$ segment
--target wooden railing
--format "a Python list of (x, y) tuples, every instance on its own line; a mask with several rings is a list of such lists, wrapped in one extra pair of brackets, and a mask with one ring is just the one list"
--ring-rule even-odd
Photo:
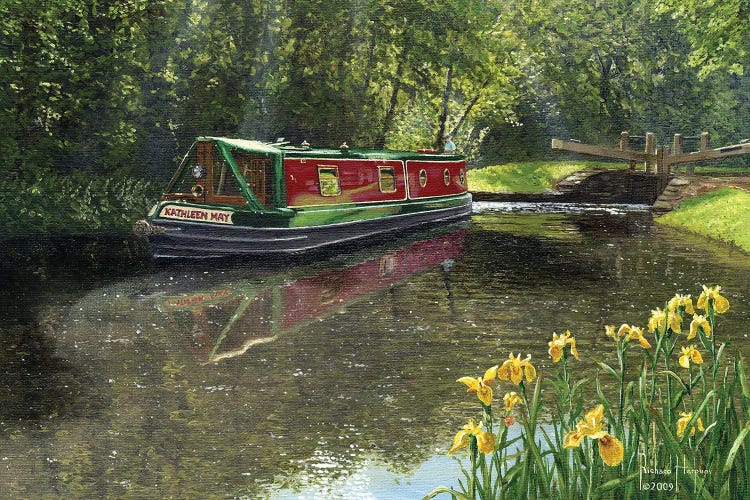
[[(629, 162), (631, 169), (635, 169), (637, 164), (643, 165), (644, 171), (654, 173), (659, 175), (668, 176), (673, 166), (709, 160), (714, 160), (739, 155), (750, 154), (750, 143), (746, 142), (714, 149), (710, 149), (710, 138), (707, 132), (695, 137), (684, 137), (680, 134), (674, 134), (672, 150), (665, 146), (655, 147), (654, 133), (647, 133), (645, 137), (645, 149), (641, 151), (634, 151), (629, 149), (629, 143), (630, 137), (628, 132), (622, 132), (618, 148), (585, 144), (575, 141), (569, 141), (558, 139), (552, 139), (552, 148), (590, 155), (623, 160)], [(684, 139), (697, 139), (700, 138), (700, 150), (686, 153), (682, 152)]]

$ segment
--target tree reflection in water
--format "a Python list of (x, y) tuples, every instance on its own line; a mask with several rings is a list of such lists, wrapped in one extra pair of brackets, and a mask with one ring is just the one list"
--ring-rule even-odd
[[(476, 214), (470, 226), (443, 233), (417, 234), (398, 242), (279, 271), (249, 263), (227, 267), (187, 264), (161, 269), (82, 293), (52, 280), (37, 290), (38, 304), (30, 303), (24, 323), (3, 331), (5, 405), (0, 410), (2, 421), (2, 497), (113, 497), (277, 496), (301, 487), (333, 495), (344, 485), (373, 488), (384, 468), (393, 472), (385, 489), (398, 497), (410, 483), (446, 484), (444, 454), (457, 424), (472, 415), (475, 405), (455, 379), (477, 373), (513, 353), (531, 353), (538, 371), (550, 369), (546, 344), (552, 332), (573, 331), (582, 359), (611, 360), (610, 342), (603, 335), (604, 323), (645, 323), (650, 310), (669, 298), (664, 291), (689, 293), (704, 284), (720, 283), (735, 305), (722, 329), (739, 331), (746, 318), (748, 256), (649, 226), (648, 217), (628, 214), (501, 214), (488, 211)], [(18, 411), (35, 400), (34, 412)]]

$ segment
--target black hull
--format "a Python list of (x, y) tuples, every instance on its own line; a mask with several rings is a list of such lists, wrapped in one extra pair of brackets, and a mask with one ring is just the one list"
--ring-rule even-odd
[(198, 258), (277, 254), (299, 254), (378, 237), (385, 234), (402, 231), (427, 225), (454, 221), (470, 217), (472, 208), (470, 202), (461, 206), (382, 217), (374, 219), (312, 227), (288, 228), (263, 228), (232, 226), (161, 219), (152, 223), (165, 231), (148, 237), (154, 258), (169, 259)]

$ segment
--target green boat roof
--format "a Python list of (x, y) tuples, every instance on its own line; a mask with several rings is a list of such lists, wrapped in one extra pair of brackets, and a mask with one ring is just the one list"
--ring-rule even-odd
[(250, 152), (263, 152), (271, 154), (280, 154), (280, 150), (277, 148), (262, 142), (253, 140), (238, 139), (221, 137), (199, 137), (196, 141), (211, 141), (224, 144), (232, 148)]
[(352, 158), (395, 160), (426, 160), (449, 161), (463, 160), (463, 156), (456, 154), (433, 151), (420, 152), (416, 151), (408, 151), (361, 149), (347, 149), (313, 148), (309, 146), (294, 146), (282, 143), (276, 144), (270, 144), (259, 141), (221, 137), (199, 137), (199, 142), (208, 140), (223, 144), (229, 147), (250, 152), (260, 152), (292, 158), (337, 158), (341, 159)]

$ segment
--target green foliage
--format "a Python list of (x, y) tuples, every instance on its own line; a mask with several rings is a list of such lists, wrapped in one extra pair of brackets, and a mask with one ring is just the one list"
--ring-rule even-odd
[[(747, 136), (747, 79), (731, 77), (717, 70), (697, 67), (689, 61), (701, 32), (678, 22), (674, 7), (682, 2), (665, 2), (671, 6), (654, 10), (652, 3), (641, 1), (588, 2), (575, 0), (538, 3), (523, 3), (523, 19), (518, 28), (527, 44), (523, 71), (529, 78), (519, 84), (521, 104), (517, 106), (516, 126), (526, 130), (526, 136), (538, 136), (537, 144), (544, 145), (549, 135), (605, 144), (613, 140), (624, 130), (640, 136), (649, 131), (655, 133), (658, 141), (669, 144), (673, 133), (692, 135), (708, 130), (719, 143), (733, 143)], [(499, 149), (505, 144), (515, 145), (518, 130), (497, 126)], [(729, 28), (718, 10), (704, 9), (702, 23)], [(689, 33), (695, 30), (696, 39)]]
[(31, 175), (20, 177), (4, 177), (0, 182), (0, 231), (4, 235), (56, 235), (90, 233), (105, 233), (114, 234), (130, 232), (133, 221), (143, 217), (156, 199), (158, 186), (152, 183), (122, 176), (116, 178), (77, 173), (71, 176), (62, 176), (50, 170), (38, 169)]
[(750, 193), (743, 190), (729, 187), (724, 187), (699, 196), (688, 198), (682, 201), (676, 209), (657, 218), (656, 223), (683, 229), (738, 246), (746, 252), (750, 252), (750, 228), (747, 223), (750, 213)]
[(678, 20), (680, 28), (685, 31), (692, 45), (690, 63), (698, 69), (702, 78), (716, 71), (725, 71), (742, 75), (750, 59), (750, 28), (747, 21), (750, 11), (750, 7), (746, 1), (740, 0), (719, 1), (715, 0), (698, 1), (692, 0), (683, 1), (669, 0), (662, 0), (657, 4), (662, 11), (670, 13)]
[(674, 132), (690, 135), (707, 129), (716, 145), (746, 140), (750, 123), (750, 82), (742, 72), (748, 57), (747, 6), (738, 0), (721, 3), (660, 1), (656, 10), (645, 0), (634, 2), (451, 0), (445, 2), (374, 0), (246, 1), (164, 0), (103, 3), (91, 0), (10, 0), (0, 3), (0, 145), (4, 170), (30, 176), (41, 167), (65, 175), (82, 169), (107, 175), (123, 171), (137, 177), (166, 180), (172, 173), (174, 161), (198, 135), (227, 135), (266, 140), (278, 137), (336, 147), (342, 142), (364, 147), (441, 147), (443, 134), (449, 131), (473, 165), (549, 157), (549, 136), (605, 143), (628, 129), (634, 136), (653, 130), (661, 143), (669, 143)]
[(540, 193), (554, 191), (557, 183), (566, 177), (578, 171), (601, 168), (626, 168), (628, 165), (599, 162), (580, 161), (558, 162), (549, 162), (537, 161), (531, 162), (511, 163), (469, 170), (467, 176), (469, 190), (474, 191), (500, 193)]

